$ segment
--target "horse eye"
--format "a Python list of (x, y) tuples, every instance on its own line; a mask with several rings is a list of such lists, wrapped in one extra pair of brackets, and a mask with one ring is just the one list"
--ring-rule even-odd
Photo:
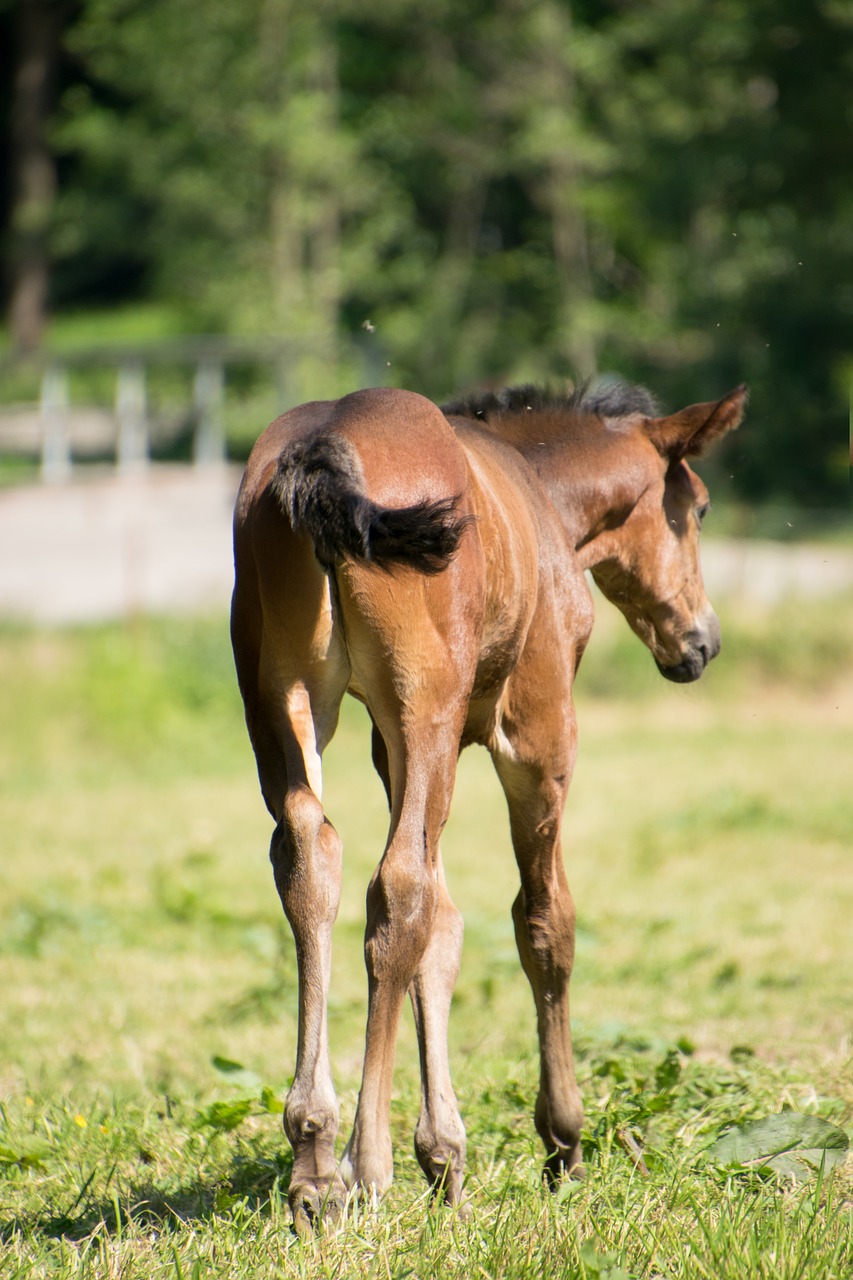
[(710, 503), (706, 503), (697, 508), (696, 515), (700, 524), (703, 522), (710, 508)]

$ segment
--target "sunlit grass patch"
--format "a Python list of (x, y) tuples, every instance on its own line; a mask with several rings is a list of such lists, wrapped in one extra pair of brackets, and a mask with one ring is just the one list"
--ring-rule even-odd
[[(544, 1190), (535, 1145), (505, 1122), (517, 1107), (530, 1103), (534, 1084), (518, 1078), (466, 1099), (476, 1151), (468, 1184), (471, 1216), (467, 1221), (429, 1201), (409, 1155), (397, 1160), (398, 1181), (378, 1210), (353, 1202), (343, 1225), (301, 1242), (290, 1233), (284, 1193), (290, 1163), (273, 1128), (248, 1118), (238, 1125), (198, 1123), (206, 1113), (173, 1102), (155, 1109), (91, 1110), (82, 1128), (70, 1114), (48, 1104), (29, 1121), (49, 1132), (42, 1168), (7, 1175), (6, 1196), (21, 1201), (21, 1212), (5, 1227), (6, 1261), (14, 1259), (31, 1275), (48, 1266), (52, 1275), (145, 1275), (207, 1274), (252, 1275), (387, 1275), (610, 1276), (746, 1277), (847, 1276), (851, 1260), (850, 1178), (819, 1176), (804, 1184), (725, 1175), (701, 1160), (701, 1144), (734, 1116), (779, 1105), (781, 1081), (741, 1067), (679, 1066), (676, 1049), (663, 1054), (613, 1045), (592, 1055), (583, 1074), (594, 1097), (586, 1140), (587, 1182), (562, 1184), (554, 1195)], [(621, 1137), (650, 1104), (662, 1127), (656, 1145), (641, 1134), (643, 1167), (627, 1154)], [(706, 1128), (700, 1139), (682, 1123), (697, 1113), (697, 1102)]]
[[(853, 1019), (850, 1004), (853, 709), (840, 646), (851, 608), (840, 602), (786, 633), (782, 614), (750, 621), (753, 649), (738, 644), (747, 621), (731, 620), (728, 649), (696, 690), (663, 687), (637, 641), (607, 627), (578, 691), (581, 755), (565, 821), (565, 853), (579, 913), (573, 1004), (578, 1073), (586, 1105), (587, 1182), (545, 1192), (532, 1116), (538, 1081), (533, 1004), (517, 960), (509, 909), (517, 884), (502, 796), (484, 752), (465, 753), (443, 848), (451, 890), (466, 919), (465, 953), (451, 1018), (452, 1067), (469, 1137), (469, 1221), (430, 1205), (411, 1145), (419, 1101), (415, 1037), (408, 1012), (402, 1022), (392, 1113), (397, 1182), (377, 1212), (354, 1205), (344, 1226), (304, 1243), (291, 1234), (285, 1197), (291, 1162), (279, 1115), (295, 1060), (295, 961), (266, 858), (271, 824), (261, 801), (231, 668), (224, 620), (148, 622), (53, 633), (8, 629), (0, 633), (0, 745), (4, 870), (0, 891), (0, 1276), (117, 1277), (298, 1276), (715, 1277), (850, 1278), (852, 1161), (802, 1182), (720, 1171), (701, 1155), (728, 1128), (785, 1112), (818, 1117), (848, 1132), (853, 1124)], [(365, 714), (349, 704), (327, 759), (325, 803), (344, 840), (344, 897), (336, 930), (329, 1031), (344, 1128), (352, 1121), (360, 1074), (366, 989), (362, 953), (365, 887), (385, 839), (385, 798), (370, 765)], [(763, 656), (780, 643), (792, 648), (782, 667)], [(622, 665), (623, 642), (637, 661), (636, 682)], [(811, 635), (809, 627), (830, 629), (831, 646)]]

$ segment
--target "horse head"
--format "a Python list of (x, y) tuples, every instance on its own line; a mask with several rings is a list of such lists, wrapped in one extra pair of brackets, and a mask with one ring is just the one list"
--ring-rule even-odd
[(595, 582), (606, 597), (619, 608), (634, 631), (651, 652), (663, 677), (681, 683), (695, 681), (720, 650), (720, 623), (705, 593), (699, 556), (700, 528), (709, 505), (708, 489), (686, 460), (704, 455), (713, 444), (742, 421), (748, 389), (742, 385), (717, 402), (695, 404), (663, 418), (638, 415), (620, 425), (628, 428), (636, 450), (631, 497), (626, 518), (596, 541), (595, 557), (587, 560)]

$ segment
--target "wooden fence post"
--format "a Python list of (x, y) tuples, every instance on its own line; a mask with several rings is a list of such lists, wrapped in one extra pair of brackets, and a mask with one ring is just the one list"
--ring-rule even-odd
[(116, 390), (116, 413), (118, 421), (118, 446), (117, 451), (118, 471), (123, 474), (133, 473), (146, 467), (149, 461), (146, 407), (146, 382), (144, 365), (138, 362), (120, 364), (118, 371)]
[(223, 463), (226, 458), (226, 447), (223, 412), (225, 379), (223, 366), (220, 361), (208, 358), (198, 364), (194, 382), (194, 404), (196, 419), (194, 442), (194, 461), (197, 466)]
[(57, 364), (49, 364), (42, 375), (40, 398), (40, 409), (42, 436), (41, 447), (41, 475), (44, 482), (51, 484), (65, 483), (71, 476), (72, 461), (68, 418), (69, 402), (68, 372), (66, 368)]

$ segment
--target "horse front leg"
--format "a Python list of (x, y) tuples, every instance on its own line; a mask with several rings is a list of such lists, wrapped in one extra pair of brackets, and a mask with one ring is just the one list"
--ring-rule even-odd
[(496, 767), (508, 801), (513, 843), (522, 885), (512, 909), (517, 945), (523, 968), (531, 986), (536, 1009), (540, 1060), (540, 1080), (534, 1120), (546, 1151), (545, 1174), (552, 1186), (562, 1175), (582, 1176), (580, 1137), (584, 1110), (575, 1077), (569, 1014), (569, 987), (573, 964), (575, 937), (575, 910), (564, 869), (560, 838), (561, 821), (574, 750), (562, 750), (557, 758), (526, 762), (508, 754), (494, 753)]

